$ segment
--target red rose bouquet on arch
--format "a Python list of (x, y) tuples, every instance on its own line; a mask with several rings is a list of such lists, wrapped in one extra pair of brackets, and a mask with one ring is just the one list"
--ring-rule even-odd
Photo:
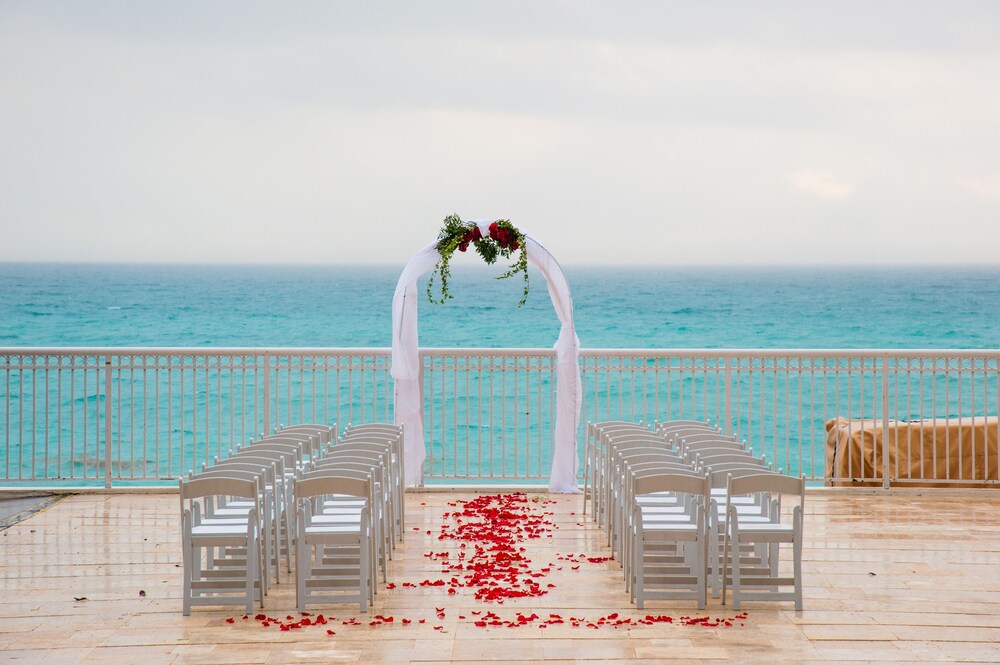
[[(496, 279), (506, 279), (519, 273), (523, 274), (524, 282), (523, 294), (518, 304), (519, 308), (526, 303), (529, 287), (529, 283), (525, 237), (509, 220), (497, 220), (491, 223), (488, 229), (490, 235), (484, 236), (476, 223), (463, 221), (456, 213), (445, 218), (444, 225), (439, 233), (436, 248), (441, 257), (435, 266), (427, 285), (427, 295), (431, 303), (440, 304), (453, 297), (448, 289), (448, 281), (450, 277), (450, 261), (455, 251), (466, 252), (471, 244), (486, 263), (492, 265), (499, 256), (510, 258), (513, 253), (520, 250), (517, 259), (504, 274)], [(441, 276), (440, 299), (436, 300), (434, 296), (434, 282), (437, 275)]]

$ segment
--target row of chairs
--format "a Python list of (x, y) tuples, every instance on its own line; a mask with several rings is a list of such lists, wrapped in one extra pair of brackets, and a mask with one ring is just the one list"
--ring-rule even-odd
[[(383, 583), (387, 577), (387, 567), (396, 543), (402, 541), (405, 524), (402, 471), (403, 439), (401, 427), (385, 425), (369, 425), (347, 429), (342, 437), (300, 475), (295, 487), (295, 495), (298, 502), (296, 541), (296, 593), (298, 610), (303, 612), (309, 603), (359, 602), (360, 611), (366, 612), (378, 589), (375, 579), (380, 572)], [(345, 588), (352, 589), (357, 593), (345, 593)]]
[(237, 448), (180, 481), (184, 567), (183, 613), (187, 615), (193, 605), (245, 604), (248, 614), (256, 601), (263, 607), (271, 581), (281, 582), (281, 563), (295, 572), (297, 604), (302, 611), (309, 602), (358, 602), (364, 612), (376, 591), (375, 576), (379, 571), (385, 581), (388, 558), (405, 531), (402, 474), (403, 435), (401, 426), (374, 424), (350, 426), (339, 436), (336, 426), (304, 425), (289, 426)]
[[(796, 609), (802, 609), (801, 578), (802, 520), (805, 478), (792, 478), (773, 471), (762, 456), (757, 456), (743, 443), (704, 422), (668, 421), (649, 428), (637, 423), (617, 421), (589, 424), (587, 444), (588, 473), (583, 502), (592, 506), (592, 518), (605, 528), (610, 546), (623, 567), (626, 589), (640, 609), (647, 598), (696, 599), (699, 609), (705, 608), (709, 584), (714, 595), (726, 603), (728, 587), (732, 587), (733, 605), (737, 610), (746, 599), (794, 600)], [(780, 543), (791, 544), (793, 577), (779, 577)], [(789, 523), (781, 522), (781, 501), (790, 494), (798, 498)]]

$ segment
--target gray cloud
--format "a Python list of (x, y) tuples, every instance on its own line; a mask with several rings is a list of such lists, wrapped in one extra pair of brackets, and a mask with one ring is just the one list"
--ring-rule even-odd
[[(441, 218), (454, 211), (466, 217), (507, 216), (545, 242), (565, 263), (874, 262), (886, 260), (880, 246), (906, 247), (890, 261), (996, 262), (988, 238), (996, 238), (1000, 100), (1000, 11), (995, 3), (712, 3), (505, 2), (248, 4), (244, 3), (12, 3), (0, 4), (0, 175), (9, 193), (0, 198), (1, 260), (402, 262), (434, 236)], [(944, 227), (949, 231), (930, 243), (926, 231)], [(843, 242), (852, 251), (822, 251)]]

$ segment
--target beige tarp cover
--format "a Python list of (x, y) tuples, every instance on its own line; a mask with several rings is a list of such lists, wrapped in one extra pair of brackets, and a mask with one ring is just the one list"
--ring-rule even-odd
[[(997, 417), (945, 418), (912, 421), (888, 421), (888, 453), (890, 481), (899, 480), (906, 486), (955, 486), (950, 483), (935, 483), (934, 480), (998, 480), (998, 421)], [(826, 422), (826, 477), (832, 486), (881, 486), (883, 468), (882, 449), (882, 424), (880, 420), (850, 420), (837, 417)]]

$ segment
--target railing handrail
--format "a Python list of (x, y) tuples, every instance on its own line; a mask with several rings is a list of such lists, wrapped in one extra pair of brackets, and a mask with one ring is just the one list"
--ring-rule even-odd
[[(784, 348), (749, 348), (735, 347), (701, 348), (681, 347), (675, 348), (657, 347), (653, 348), (631, 347), (581, 347), (580, 354), (619, 354), (724, 355), (836, 355), (875, 354), (908, 355), (912, 354), (939, 355), (957, 354), (962, 355), (993, 356), (1000, 355), (1000, 349), (924, 348)], [(274, 346), (41, 346), (0, 346), (0, 354), (12, 352), (35, 353), (49, 352), (74, 353), (114, 352), (119, 354), (131, 352), (148, 352), (160, 350), (190, 353), (258, 353), (279, 351), (284, 352), (321, 353), (331, 352), (346, 353), (361, 352), (366, 353), (391, 351), (391, 347), (296, 347)], [(484, 352), (526, 351), (543, 353), (554, 352), (551, 347), (420, 347), (420, 351), (435, 352), (450, 352), (457, 351)]]
[(88, 346), (81, 347), (41, 346), (43, 347), (0, 347), (0, 355), (39, 355), (43, 354), (114, 355), (165, 353), (185, 355), (252, 355), (292, 353), (307, 354), (327, 354), (335, 351), (338, 355), (351, 354), (383, 354), (391, 351), (390, 347), (273, 347), (269, 346), (259, 347), (173, 347), (167, 346), (129, 347)]

